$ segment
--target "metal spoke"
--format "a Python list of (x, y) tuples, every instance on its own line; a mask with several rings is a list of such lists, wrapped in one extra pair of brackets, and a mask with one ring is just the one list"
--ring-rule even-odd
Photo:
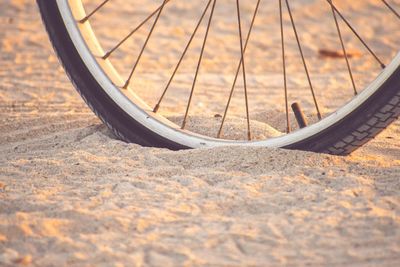
[(341, 18), (349, 28), (360, 41), (364, 46), (376, 60), (380, 65), (384, 70), (385, 66), (385, 65), (376, 54), (367, 44), (354, 28), (351, 25), (349, 22), (336, 7), (331, 1), (332, 0), (326, 0), (331, 6), (334, 10)]
[(392, 12), (395, 16), (400, 19), (400, 15), (387, 1), (383, 0), (382, 1)]
[(83, 23), (84, 23), (98, 11), (108, 2), (111, 0), (105, 0), (90, 13), (85, 17), (78, 22)]
[(286, 132), (290, 134), (291, 129), (290, 125), (289, 108), (288, 98), (287, 81), (286, 65), (285, 48), (284, 30), (283, 23), (283, 15), (282, 4), (282, 0), (279, 0), (280, 20), (281, 40), (282, 60), (283, 66), (284, 86), (285, 103), (286, 121), (287, 123), (286, 128)]
[(292, 26), (294, 32), (298, 47), (302, 60), (302, 61), (307, 78), (312, 95), (318, 118), (321, 120), (322, 118), (319, 107), (316, 97), (312, 82), (310, 76), (309, 71), (307, 66), (302, 48), (298, 34), (294, 20), (291, 10), (288, 0), (285, 0), (288, 11), (290, 18)]
[[(224, 113), (219, 130), (217, 136), (219, 138), (221, 137), (224, 124), (226, 120), (231, 101), (234, 91), (238, 77), (242, 64), (242, 58), (241, 58), (237, 68), (236, 71), (235, 77), (231, 88), (230, 93), (225, 109)], [(245, 54), (250, 38), (252, 30), (254, 26), (255, 20), (259, 9), (260, 3), (261, 0), (258, 0), (253, 16), (248, 33), (246, 39), (243, 50), (243, 54)]]
[(139, 63), (145, 49), (152, 34), (153, 33), (158, 21), (165, 6), (168, 0), (164, 0), (162, 5), (158, 12), (157, 16), (148, 35), (142, 48), (134, 66), (131, 71), (130, 74), (123, 87), (126, 90), (129, 85), (130, 81)]
[(199, 72), (203, 57), (204, 52), (208, 37), (210, 28), (214, 13), (217, 0), (214, 0), (206, 31), (198, 62), (194, 79), (187, 106), (184, 118), (182, 124), (181, 128), (184, 129), (186, 125), (190, 107), (192, 100)]
[[(173, 84), (177, 82), (177, 75), (181, 71), (186, 60), (191, 59), (194, 46), (198, 46), (196, 51), (193, 55), (195, 63), (191, 71), (189, 85), (186, 89), (187, 95), (181, 107), (184, 115), (178, 124), (182, 130), (190, 128), (190, 117), (200, 112), (196, 106), (197, 96), (203, 90), (201, 76), (206, 70), (206, 52), (212, 49), (212, 39), (214, 32), (210, 33), (216, 27), (218, 14), (218, 9), (223, 3), (212, 0), (204, 0), (197, 6), (196, 1), (188, 5), (196, 9), (195, 17), (190, 17), (190, 22), (184, 21), (178, 15), (182, 13), (169, 12), (167, 5), (172, 0), (158, 0), (156, 4), (150, 5), (145, 13), (138, 23), (131, 26), (136, 28), (126, 28), (126, 24), (123, 29), (127, 30), (121, 36), (116, 38), (104, 55), (99, 55), (104, 61), (121, 51), (117, 51), (132, 38), (137, 34), (144, 30), (144, 35), (140, 42), (141, 44), (127, 71), (123, 84), (118, 84), (119, 89), (128, 89), (129, 86), (134, 87), (137, 77), (141, 72), (147, 53), (151, 52), (152, 43), (160, 37), (158, 32), (169, 28), (173, 23), (177, 22), (187, 34), (183, 35), (182, 46), (173, 62), (165, 80), (159, 89), (163, 89), (153, 109), (154, 118), (158, 119), (156, 114), (164, 104), (167, 94), (172, 94), (174, 90)], [(290, 59), (288, 54), (289, 48), (288, 41), (293, 39), (293, 49), (296, 54), (300, 70), (305, 87), (305, 97), (310, 100), (311, 105), (306, 112), (312, 114), (320, 120), (325, 116), (324, 103), (320, 97), (319, 87), (314, 76), (314, 66), (305, 49), (306, 45), (303, 39), (300, 20), (301, 14), (297, 19), (297, 9), (290, 0), (278, 0), (280, 32), (276, 37), (281, 39), (276, 48), (278, 53), (273, 55), (281, 57), (282, 67), (283, 80), (279, 81), (278, 93), (282, 93), (277, 104), (281, 113), (285, 112), (286, 126), (286, 133), (290, 134), (296, 127), (292, 128), (294, 117), (298, 121), (300, 128), (307, 127), (307, 120), (298, 102), (292, 104), (293, 113), (291, 113), (292, 89), (290, 83)], [(216, 138), (222, 138), (229, 111), (233, 114), (233, 106), (230, 111), (231, 104), (235, 102), (234, 96), (240, 95), (238, 100), (242, 118), (244, 110), (246, 118), (246, 127), (243, 122), (242, 131), (247, 131), (247, 140), (251, 141), (254, 137), (255, 124), (251, 121), (250, 110), (252, 106), (250, 90), (251, 86), (250, 79), (253, 74), (245, 72), (248, 68), (252, 67), (249, 60), (250, 55), (247, 51), (257, 16), (261, 14), (261, 0), (257, 0), (254, 11), (250, 9), (248, 15), (242, 10), (255, 7), (246, 1), (236, 0), (236, 18), (230, 17), (235, 14), (227, 14), (221, 19), (225, 19), (235, 27), (236, 22), (231, 19), (237, 20), (237, 32), (234, 28), (233, 37), (239, 36), (239, 44), (234, 39), (233, 46), (237, 49), (240, 45), (240, 59), (234, 59), (235, 67), (231, 81), (225, 86), (229, 92), (221, 93), (227, 96), (227, 102), (221, 101), (220, 111), (224, 110), (223, 116), (216, 114), (216, 118), (220, 118), (221, 122), (215, 122), (219, 128)], [(339, 71), (344, 74), (343, 87), (350, 87), (349, 79), (355, 96), (361, 88), (357, 88), (359, 82), (356, 73), (355, 63), (346, 38), (346, 30), (350, 40), (357, 39), (355, 43), (365, 50), (367, 60), (372, 62), (371, 66), (374, 70), (378, 67), (374, 61), (378, 62), (381, 68), (385, 68), (385, 53), (376, 48), (369, 37), (365, 33), (347, 12), (345, 8), (340, 5), (339, 1), (326, 0), (330, 7), (331, 16), (320, 20), (326, 22), (328, 26), (334, 24), (337, 32), (332, 32), (332, 38), (337, 38), (341, 48), (338, 52), (321, 49), (321, 54), (334, 58), (339, 58), (338, 63), (342, 66), (346, 63), (347, 70), (341, 67)], [(118, 4), (109, 0), (95, 0), (96, 4), (85, 6), (88, 12), (74, 18), (75, 23), (82, 27), (105, 14), (109, 6)], [(400, 11), (395, 1), (381, 0), (383, 3), (376, 2), (380, 9), (387, 16), (395, 21), (394, 16), (400, 19)], [(226, 35), (221, 32), (222, 38), (226, 38), (226, 42), (231, 42), (229, 28)], [(260, 64), (255, 70), (255, 75), (267, 65)], [(178, 16), (170, 20), (166, 20), (167, 15)], [(300, 8), (307, 8), (307, 4), (298, 3)], [(262, 4), (270, 4), (277, 5), (273, 1), (266, 1)], [(250, 24), (246, 21), (252, 15)], [(242, 95), (241, 86), (243, 86), (243, 100), (241, 99)], [(192, 9), (186, 11), (186, 4), (184, 12), (192, 12)], [(231, 51), (225, 52), (231, 57)], [(192, 43), (199, 41), (198, 45)], [(320, 6), (325, 4), (321, 1)], [(226, 20), (220, 24), (224, 25)], [(255, 56), (259, 55), (258, 50)], [(243, 85), (239, 83), (243, 80)], [(185, 30), (193, 30), (188, 32)], [(282, 106), (284, 100), (284, 108)]]
[(172, 75), (169, 80), (162, 94), (153, 110), (153, 112), (157, 112), (159, 110), (161, 103), (165, 96), (182, 62), (199, 28), (212, 1), (213, 0), (209, 0), (207, 5), (200, 18), (183, 52), (174, 70)]
[[(349, 75), (353, 88), (355, 96), (356, 95), (358, 94), (354, 79), (354, 77), (351, 68), (348, 56), (344, 43), (340, 27), (337, 19), (336, 12), (332, 6), (331, 4), (331, 8), (334, 20), (340, 41), (342, 48), (343, 54), (345, 58)], [(329, 0), (330, 2), (332, 1), (333, 3), (333, 0)]]
[(238, 22), (238, 26), (240, 42), (240, 46), (241, 58), (242, 66), (243, 82), (245, 98), (246, 111), (247, 125), (247, 134), (248, 140), (251, 140), (251, 136), (250, 119), (249, 113), (248, 94), (247, 89), (246, 72), (244, 55), (243, 50), (243, 42), (242, 29), (241, 22), (240, 5), (239, 0), (236, 0), (237, 12)]
[(149, 15), (135, 28), (127, 35), (116, 45), (106, 53), (105, 54), (105, 55), (101, 58), (106, 59), (114, 52), (123, 44), (136, 32), (146, 23), (155, 15), (158, 14), (161, 9), (162, 8), (166, 5), (165, 4), (169, 3), (172, 0), (166, 0), (165, 3), (164, 3), (161, 5)]

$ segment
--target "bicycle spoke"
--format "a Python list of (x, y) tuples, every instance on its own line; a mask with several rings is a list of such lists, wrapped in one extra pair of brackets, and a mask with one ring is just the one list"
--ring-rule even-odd
[[(243, 143), (273, 138), (277, 136), (296, 142), (294, 130), (309, 127), (306, 131), (316, 136), (330, 127), (331, 119), (323, 120), (328, 114), (342, 115), (335, 111), (345, 105), (362, 100), (357, 96), (369, 81), (385, 67), (386, 57), (392, 56), (396, 39), (388, 35), (395, 30), (400, 14), (397, 1), (383, 0), (374, 2), (377, 12), (367, 3), (360, 3), (355, 11), (351, 6), (343, 5), (337, 0), (295, 2), (290, 0), (266, 1), (258, 0), (254, 2), (244, 0), (228, 1), (208, 0), (179, 2), (175, 8), (176, 1), (162, 0), (138, 2), (142, 5), (140, 14), (123, 12), (124, 8), (131, 6), (128, 2), (123, 4), (108, 0), (76, 0), (82, 3), (82, 9), (75, 9), (72, 3), (73, 26), (83, 33), (82, 37), (99, 43), (99, 47), (87, 46), (98, 60), (106, 78), (118, 86), (115, 90), (124, 95), (147, 114), (147, 118), (151, 118), (165, 126), (170, 126), (169, 122), (178, 124), (177, 135), (216, 137), (213, 142), (230, 144), (239, 140)], [(320, 49), (320, 57), (312, 59), (308, 52), (316, 41), (305, 39), (305, 35), (313, 35), (318, 28), (325, 32), (324, 27), (332, 27), (328, 37), (324, 33), (320, 41), (336, 43), (338, 50)], [(150, 55), (156, 56), (160, 51), (151, 48), (166, 42), (166, 55), (173, 56), (172, 60), (159, 62), (158, 68), (148, 68), (143, 66)], [(217, 82), (220, 89), (208, 91), (207, 75), (209, 71), (221, 76)], [(210, 119), (212, 115), (218, 119), (203, 122), (208, 128), (193, 127), (194, 118), (203, 113)], [(114, 37), (109, 27), (116, 23), (110, 19), (121, 11), (122, 15), (117, 21), (123, 33)], [(208, 59), (207, 52), (216, 49), (220, 48), (225, 49), (211, 65), (207, 64)], [(253, 104), (256, 109), (266, 110), (268, 116), (263, 118), (269, 127), (257, 122), (260, 115), (253, 114)], [(352, 42), (363, 51), (361, 61), (354, 59), (350, 49)], [(125, 47), (135, 37), (139, 38), (140, 46), (125, 54)], [(268, 17), (267, 21), (275, 20), (275, 25), (261, 24), (256, 26), (256, 19), (262, 16)], [(318, 10), (321, 16), (312, 28), (306, 29), (314, 16), (310, 12)], [(381, 22), (384, 31), (378, 30), (379, 22), (369, 13), (376, 13), (376, 18), (383, 15), (391, 20)], [(320, 90), (317, 79), (330, 79), (332, 85)], [(255, 36), (259, 25), (260, 30), (278, 34), (274, 36)], [(253, 84), (263, 87), (264, 94), (252, 94)], [(371, 15), (375, 28), (360, 24)], [(186, 61), (193, 63), (181, 80), (178, 76), (185, 69)], [(165, 107), (165, 113), (160, 112), (170, 99), (181, 104)], [(241, 120), (228, 127), (228, 115)], [(297, 84), (297, 78), (304, 89), (294, 90), (291, 80)], [(257, 41), (257, 49), (250, 51), (250, 41)], [(112, 43), (99, 53), (104, 40)], [(270, 88), (270, 77), (277, 77), (277, 83)], [(136, 87), (142, 81), (149, 85), (149, 89)], [(176, 86), (184, 88), (183, 102), (179, 93)], [(377, 46), (374, 40), (385, 43), (388, 49)], [(129, 65), (124, 65), (123, 56), (131, 58)], [(294, 62), (291, 68), (290, 53), (294, 53)], [(128, 89), (135, 89), (135, 95), (129, 95)], [(178, 143), (190, 143), (179, 137)], [(198, 99), (214, 97), (201, 103)], [(158, 134), (164, 130), (156, 124)], [(359, 74), (356, 70), (356, 65), (363, 69)], [(276, 111), (280, 113), (276, 118), (271, 116)], [(265, 77), (266, 71), (271, 67), (271, 73)], [(136, 23), (128, 22), (133, 15)], [(120, 72), (124, 67), (128, 67), (125, 74)], [(152, 113), (146, 106), (141, 103), (151, 105)], [(162, 70), (168, 71), (162, 80)], [(170, 33), (179, 39), (168, 38)], [(167, 138), (175, 139), (167, 131)], [(313, 116), (308, 122), (306, 114)], [(326, 4), (330, 5), (328, 10), (323, 9)], [(101, 38), (96, 38), (96, 33), (101, 33)], [(381, 76), (391, 71), (387, 68)], [(104, 24), (104, 30), (96, 30)], [(190, 85), (184, 85), (188, 77)], [(213, 128), (219, 131), (210, 134)], [(216, 106), (218, 113), (212, 113)], [(375, 81), (372, 86), (380, 86)], [(308, 103), (302, 107), (301, 101)], [(204, 138), (204, 144), (208, 145), (208, 141)], [(229, 128), (235, 129), (232, 135)], [(230, 61), (234, 66), (227, 66)]]
[(184, 118), (182, 124), (181, 128), (184, 129), (186, 125), (190, 107), (192, 100), (199, 72), (203, 57), (204, 52), (208, 37), (210, 28), (214, 13), (217, 0), (214, 0), (206, 31), (198, 62), (194, 79), (187, 106)]
[(96, 13), (106, 4), (111, 0), (105, 0), (90, 13), (85, 17), (78, 22), (83, 23), (84, 23), (91, 17)]
[(336, 7), (330, 0), (326, 0), (331, 6), (334, 10), (341, 18), (353, 33), (360, 41), (364, 46), (370, 53), (380, 65), (383, 70), (385, 67), (385, 65), (376, 54), (367, 44), (354, 28), (349, 22)]
[(165, 3), (164, 3), (161, 5), (149, 15), (135, 28), (126, 36), (111, 49), (101, 58), (106, 59), (113, 53), (123, 44), (136, 32), (145, 24), (155, 15), (158, 14), (161, 9), (162, 8), (166, 5), (165, 4), (169, 3), (172, 0), (166, 0)]
[(285, 48), (284, 30), (283, 23), (283, 15), (282, 4), (282, 0), (279, 0), (280, 21), (281, 40), (282, 60), (283, 66), (284, 86), (285, 105), (286, 119), (286, 132), (290, 134), (291, 129), (290, 125), (289, 108), (288, 98), (287, 81), (286, 65)]
[(390, 11), (391, 9), (392, 13), (400, 19), (400, 14), (389, 4), (386, 0), (382, 0), (382, 1), (389, 9)]
[[(356, 95), (358, 94), (354, 79), (350, 64), (348, 56), (344, 43), (340, 27), (337, 19), (336, 12), (332, 6), (331, 7), (331, 8), (333, 16), (337, 31), (340, 41), (343, 53), (346, 63), (350, 79), (353, 87), (354, 93)], [(331, 1), (333, 2), (333, 0), (328, 0)]]
[(319, 107), (316, 97), (314, 89), (306, 62), (298, 34), (294, 20), (291, 10), (288, 0), (285, 0), (288, 11), (290, 18), (292, 26), (295, 36), (298, 47), (301, 57), (303, 65), (307, 78), (312, 95), (318, 118), (321, 120), (322, 118)]
[[(230, 93), (225, 109), (224, 113), (219, 130), (216, 138), (220, 138), (222, 134), (223, 127), (226, 120), (231, 101), (234, 91), (238, 77), (242, 64), (242, 58), (241, 58), (237, 68), (235, 76), (232, 87), (231, 88)], [(243, 50), (243, 54), (245, 54), (250, 38), (252, 30), (254, 26), (255, 20), (259, 9), (260, 3), (261, 0), (258, 0), (253, 16), (248, 33), (246, 39)]]
[(153, 110), (153, 112), (157, 112), (159, 110), (161, 103), (165, 96), (182, 62), (199, 28), (207, 12), (212, 1), (213, 0), (209, 0), (209, 1), (198, 22), (186, 46), (174, 70), (172, 75), (169, 80), (162, 94)]
[(128, 87), (132, 77), (139, 63), (145, 49), (151, 37), (152, 33), (153, 33), (158, 21), (165, 6), (168, 0), (164, 0), (162, 5), (158, 12), (157, 16), (148, 35), (142, 48), (137, 59), (135, 64), (130, 73), (130, 74), (123, 87), (125, 90)]
[(241, 58), (242, 66), (243, 82), (245, 98), (246, 113), (247, 123), (247, 134), (248, 140), (251, 140), (250, 118), (249, 113), (248, 95), (247, 90), (246, 72), (244, 55), (243, 50), (243, 42), (242, 31), (241, 20), (240, 7), (239, 0), (236, 0), (237, 12), (238, 22), (238, 26), (240, 42), (240, 46)]

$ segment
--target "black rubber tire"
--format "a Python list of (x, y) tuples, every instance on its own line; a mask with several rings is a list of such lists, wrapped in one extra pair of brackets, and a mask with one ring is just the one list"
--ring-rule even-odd
[[(91, 74), (80, 57), (69, 36), (58, 9), (56, 1), (52, 0), (37, 0), (41, 15), (54, 48), (69, 77), (77, 90), (88, 105), (101, 120), (120, 138), (125, 141), (147, 146), (163, 147), (175, 150), (189, 148), (171, 141), (160, 136), (146, 128), (125, 112), (107, 95)], [(372, 139), (400, 116), (400, 67), (393, 74), (369, 99), (341, 121), (309, 138), (283, 148), (310, 151), (341, 155), (349, 154)]]

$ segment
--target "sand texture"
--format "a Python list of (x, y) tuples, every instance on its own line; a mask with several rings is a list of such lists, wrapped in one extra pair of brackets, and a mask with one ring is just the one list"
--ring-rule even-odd
[[(174, 152), (165, 149), (147, 148), (119, 141), (90, 111), (76, 92), (57, 61), (43, 27), (34, 0), (1, 0), (0, 5), (0, 266), (192, 266), (400, 266), (400, 122), (396, 122), (369, 144), (346, 158), (298, 151), (289, 151), (278, 149), (240, 147), (191, 150)], [(194, 117), (193, 121), (203, 129), (207, 128), (207, 121)], [(225, 82), (210, 71), (211, 82)], [(268, 101), (275, 102), (282, 95), (272, 93)], [(322, 69), (329, 70), (336, 62), (332, 59)], [(164, 106), (164, 111), (177, 104), (171, 101)], [(280, 78), (280, 68), (269, 70)], [(391, 40), (383, 40), (381, 45), (391, 46)], [(261, 123), (255, 110), (252, 119)], [(360, 62), (358, 73), (363, 73), (364, 65)], [(314, 43), (307, 51), (319, 49)], [(169, 62), (167, 54), (160, 62)], [(200, 105), (194, 107), (193, 111), (202, 110)], [(186, 79), (183, 71), (178, 79)], [(297, 79), (293, 79), (290, 84), (296, 86)], [(220, 113), (217, 107), (210, 114)], [(211, 96), (198, 94), (206, 100)], [(321, 75), (318, 80), (322, 83), (325, 76)], [(283, 127), (267, 122), (276, 128)]]

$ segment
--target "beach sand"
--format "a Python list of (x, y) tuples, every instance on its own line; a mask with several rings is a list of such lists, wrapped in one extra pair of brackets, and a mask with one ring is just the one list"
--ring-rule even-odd
[[(0, 141), (0, 266), (155, 266), (183, 265), (228, 266), (400, 266), (400, 122), (396, 122), (374, 140), (347, 158), (306, 152), (264, 148), (235, 147), (200, 149), (174, 152), (165, 149), (147, 148), (119, 141), (92, 113), (83, 102), (70, 83), (53, 52), (42, 24), (34, 1), (2, 0), (0, 7)], [(326, 68), (330, 68), (334, 61), (328, 61)], [(277, 101), (273, 93), (270, 102)], [(193, 108), (201, 110), (201, 105)]]

